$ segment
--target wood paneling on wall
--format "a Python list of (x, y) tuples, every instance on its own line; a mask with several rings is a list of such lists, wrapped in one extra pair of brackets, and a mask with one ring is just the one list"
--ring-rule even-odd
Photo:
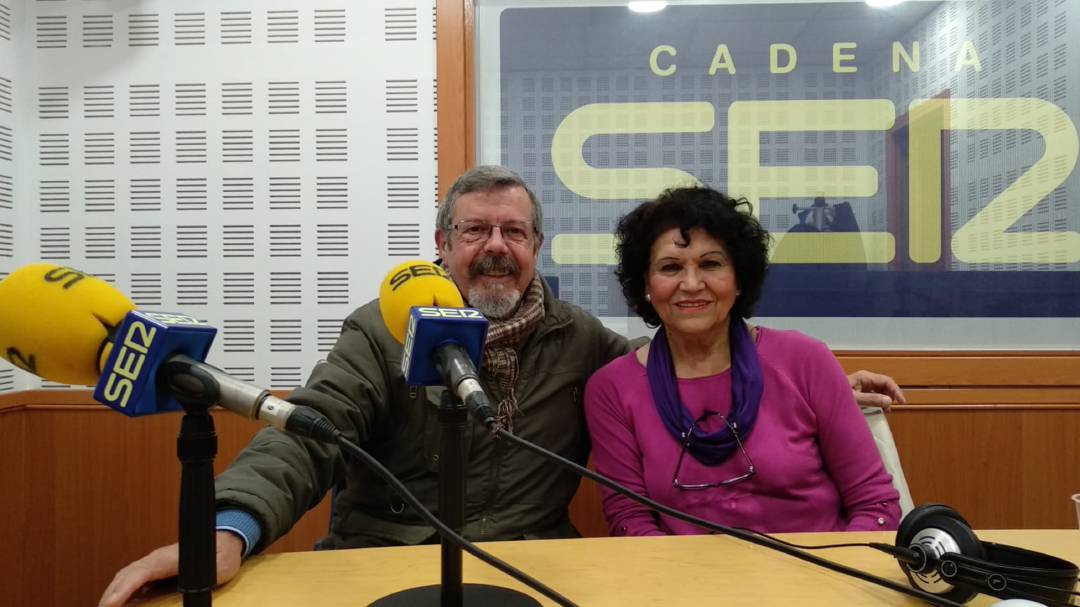
[[(879, 369), (887, 371), (902, 385), (911, 388), (936, 388), (941, 389), (989, 387), (999, 389), (1016, 387), (1033, 388), (1036, 392), (1048, 389), (1080, 389), (1080, 355), (1076, 352), (923, 352), (888, 351), (869, 352), (837, 351), (836, 354), (846, 369)], [(1032, 391), (1026, 389), (1025, 393), (1035, 395)]]
[(473, 5), (472, 0), (436, 1), (437, 54), (436, 67), (438, 113), (437, 117), (439, 197), (440, 202), (457, 176), (474, 164), (475, 118), (473, 97), (472, 40), (473, 18)]
[(26, 524), (29, 509), (33, 501), (27, 492), (26, 472), (29, 455), (26, 434), (27, 416), (8, 414), (0, 407), (0, 489), (0, 564), (0, 604), (21, 605), (34, 604), (27, 601), (22, 580), (29, 579), (31, 572), (23, 555), (33, 536)]
[[(93, 605), (117, 570), (156, 547), (177, 541), (180, 467), (174, 454), (180, 414), (129, 419), (92, 402), (88, 391), (73, 392), (33, 392), (4, 395), (0, 401), (0, 483), (3, 493), (0, 509), (0, 605), (41, 606)], [(262, 425), (222, 411), (213, 416), (220, 443), (214, 470), (221, 472)], [(327, 528), (329, 517), (328, 499), (315, 508), (291, 532), (271, 547), (270, 552), (309, 550)]]
[(1069, 496), (1080, 488), (1080, 404), (1067, 408), (1052, 408), (1043, 406), (967, 409), (909, 407), (888, 416), (915, 503), (940, 502), (953, 506), (977, 529), (1027, 528), (1075, 528), (1078, 522)]

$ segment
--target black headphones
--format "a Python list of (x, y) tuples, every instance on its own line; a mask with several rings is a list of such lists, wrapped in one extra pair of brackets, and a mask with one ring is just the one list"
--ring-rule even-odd
[(965, 603), (981, 592), (1003, 599), (1018, 598), (1069, 605), (1077, 581), (1078, 569), (1076, 565), (1057, 557), (1012, 546), (980, 541), (964, 518), (950, 507), (940, 504), (926, 504), (916, 508), (905, 516), (897, 530), (895, 554), (901, 567), (914, 587), (956, 602)]

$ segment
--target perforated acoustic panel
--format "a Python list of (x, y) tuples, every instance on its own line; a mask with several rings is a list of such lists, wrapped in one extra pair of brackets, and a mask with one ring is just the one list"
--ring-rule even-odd
[[(14, 127), (17, 121), (16, 108), (16, 50), (12, 41), (13, 21), (11, 6), (8, 0), (0, 0), (0, 279), (5, 278), (15, 262), (16, 205), (15, 177), (20, 174), (15, 162)], [(21, 382), (27, 381), (26, 375), (15, 371), (12, 366), (0, 359), (0, 392), (18, 389)]]
[[(874, 72), (873, 95), (892, 99), (898, 108), (905, 108), (914, 99), (948, 95), (955, 98), (1032, 98), (1056, 104), (1075, 121), (1080, 112), (1080, 97), (1076, 93), (1077, 66), (1074, 60), (1079, 42), (1068, 33), (1079, 26), (1075, 2), (1064, 0), (1029, 0), (1022, 2), (943, 3), (910, 32), (912, 40), (924, 40), (924, 75), (905, 87), (889, 77), (883, 62)], [(949, 161), (951, 230), (957, 231), (1045, 154), (1045, 141), (1033, 130), (1016, 129), (951, 131)], [(1063, 232), (1080, 230), (1080, 219), (1071, 200), (1080, 189), (1080, 172), (1074, 172), (1013, 224), (1010, 232)], [(1007, 271), (1059, 271), (1062, 266), (1034, 256), (1024, 262), (969, 264), (954, 259), (949, 262), (953, 269)], [(962, 40), (971, 40), (981, 58), (979, 70), (955, 71), (955, 49)], [(979, 242), (979, 249), (990, 250), (997, 245), (991, 238)], [(1049, 181), (1044, 168), (1038, 179)]]
[[(244, 379), (284, 389), (298, 385), (334, 342), (346, 314), (374, 297), (386, 271), (403, 258), (432, 256), (435, 200), (434, 0), (305, 2), (299, 0), (112, 3), (92, 0), (0, 1), (0, 276), (36, 259), (69, 265), (106, 278), (146, 309), (186, 312), (220, 328), (209, 361)], [(0, 362), (0, 391), (39, 386), (37, 380)]]

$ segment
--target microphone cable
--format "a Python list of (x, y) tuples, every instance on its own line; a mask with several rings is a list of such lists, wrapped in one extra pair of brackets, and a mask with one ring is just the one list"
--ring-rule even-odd
[(941, 607), (964, 607), (960, 603), (908, 586), (809, 554), (763, 534), (749, 533), (741, 529), (722, 525), (679, 511), (636, 493), (618, 483), (529, 441), (515, 435), (496, 424), (490, 424), (489, 428), (495, 436), (506, 439), (557, 464), (650, 508), (655, 511), (718, 533), (731, 536), (758, 545), (770, 548), (821, 567), (878, 585)]
[(335, 429), (337, 444), (372, 470), (385, 482), (389, 484), (406, 502), (420, 513), (422, 519), (437, 530), (440, 535), (481, 561), (519, 581), (560, 605), (566, 607), (579, 607), (575, 603), (551, 588), (520, 570), (480, 548), (449, 527), (421, 503), (419, 499), (391, 472), (369, 453), (345, 437), (340, 431)]

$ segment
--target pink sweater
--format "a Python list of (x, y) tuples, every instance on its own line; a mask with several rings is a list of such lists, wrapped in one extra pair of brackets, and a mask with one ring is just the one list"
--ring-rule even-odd
[[(755, 428), (744, 444), (756, 468), (755, 477), (729, 486), (690, 491), (673, 488), (672, 478), (681, 447), (662, 424), (652, 398), (645, 369), (632, 352), (609, 363), (589, 379), (585, 394), (585, 408), (593, 449), (593, 460), (598, 472), (661, 503), (714, 522), (766, 532), (792, 532), (896, 529), (900, 515), (898, 497), (840, 366), (824, 343), (797, 332), (759, 328), (757, 344), (764, 380), (764, 390)], [(604, 490), (604, 510), (612, 535), (694, 534), (707, 532), (696, 526), (656, 514), (629, 499)], [(731, 369), (715, 376), (679, 380), (679, 391), (694, 420), (709, 410), (725, 415), (731, 410)], [(704, 466), (687, 453), (678, 479), (685, 484), (717, 482), (746, 473), (745, 459), (739, 451), (717, 467)], [(711, 423), (705, 428), (711, 432), (717, 428)]]

